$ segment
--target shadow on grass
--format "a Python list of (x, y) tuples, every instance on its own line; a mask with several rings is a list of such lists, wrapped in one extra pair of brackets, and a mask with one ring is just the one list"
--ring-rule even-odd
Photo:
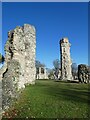
[(70, 80), (63, 81), (61, 80), (53, 80), (56, 82), (68, 83), (79, 83), (79, 81), (77, 80), (70, 81)]
[(67, 101), (67, 100), (77, 102), (78, 102), (82, 103), (80, 102), (84, 103), (88, 103), (90, 106), (90, 102), (88, 101), (90, 101), (89, 97), (90, 99), (89, 94), (90, 94), (88, 90), (82, 91), (84, 90), (80, 88), (80, 90), (78, 87), (78, 89), (74, 87), (75, 88), (61, 88), (63, 87), (59, 88), (57, 85), (56, 87), (50, 86), (51, 87), (47, 87), (46, 91), (45, 89), (46, 94), (53, 96), (55, 96), (59, 99), (61, 99), (61, 98)]
[[(50, 95), (50, 96), (54, 96), (59, 99), (63, 98), (61, 99), (77, 102), (88, 103), (90, 106), (90, 99), (89, 94), (90, 96), (90, 90), (87, 88), (89, 88), (87, 84), (87, 87), (85, 87), (85, 84), (78, 83), (77, 81), (64, 81), (56, 80), (58, 81), (52, 80), (48, 80), (48, 81), (49, 82), (45, 84), (45, 81), (47, 82), (47, 81), (47, 80), (44, 80), (43, 80), (41, 84), (39, 82), (38, 86), (43, 87), (44, 87), (46, 88), (42, 90), (44, 90), (43, 93), (44, 95), (44, 93)], [(54, 84), (54, 82), (56, 83), (58, 84)], [(57, 83), (58, 82), (60, 83)]]

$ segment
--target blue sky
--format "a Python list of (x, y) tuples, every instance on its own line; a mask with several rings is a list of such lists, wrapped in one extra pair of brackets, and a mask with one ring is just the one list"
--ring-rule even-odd
[[(65, 3), (67, 2), (53, 3), (41, 3), (21, 2), (13, 3), (15, 2), (11, 3), (3, 3), (2, 17), (3, 19), (2, 24), (3, 22), (2, 34), (3, 32), (2, 41), (2, 48), (4, 48), (5, 43), (7, 39), (7, 32), (12, 29), (14, 29), (17, 25), (23, 26), (24, 23), (26, 23), (34, 25), (36, 28), (36, 59), (39, 60), (47, 66), (45, 67), (52, 68), (53, 66), (53, 60), (58, 59), (60, 59), (60, 51), (59, 40), (64, 37), (68, 37), (69, 40), (71, 44), (71, 56), (73, 60), (73, 62), (75, 62), (78, 64), (82, 63), (87, 64), (88, 64), (88, 3), (83, 2), (79, 3), (80, 2), (73, 3), (75, 2), (69, 3), (71, 2)], [(3, 53), (4, 55), (4, 51), (3, 49)]]

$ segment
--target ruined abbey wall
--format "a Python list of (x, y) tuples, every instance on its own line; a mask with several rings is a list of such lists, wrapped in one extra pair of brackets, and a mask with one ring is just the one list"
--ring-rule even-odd
[(7, 42), (5, 46), (5, 62), (3, 67), (2, 80), (3, 98), (3, 103), (4, 105), (8, 105), (10, 96), (11, 97), (13, 97), (17, 96), (16, 90), (18, 90), (25, 87), (25, 84), (34, 84), (35, 82), (36, 69), (35, 66), (35, 60), (36, 42), (36, 34), (34, 26), (32, 26), (28, 24), (24, 24), (24, 26), (22, 27), (16, 27), (15, 29), (8, 32), (8, 38)]
[(45, 67), (40, 67), (36, 68), (36, 79), (48, 79), (48, 75)]

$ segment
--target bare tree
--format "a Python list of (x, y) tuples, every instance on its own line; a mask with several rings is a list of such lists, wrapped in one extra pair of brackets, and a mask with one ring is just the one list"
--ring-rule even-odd
[(38, 60), (36, 60), (35, 63), (36, 68), (43, 67), (45, 67), (45, 64), (43, 64)]
[(49, 79), (54, 79), (54, 70), (52, 69), (47, 68), (48, 76)]
[(78, 72), (78, 67), (76, 63), (72, 63), (72, 74), (75, 80), (76, 78), (77, 80)]
[(55, 59), (53, 62), (54, 70), (55, 79), (58, 79), (58, 77), (60, 66), (60, 60), (59, 59)]

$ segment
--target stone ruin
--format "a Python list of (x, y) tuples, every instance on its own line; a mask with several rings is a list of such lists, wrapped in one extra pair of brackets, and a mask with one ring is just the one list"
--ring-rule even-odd
[(72, 63), (70, 55), (70, 48), (71, 44), (69, 42), (68, 38), (64, 38), (60, 40), (60, 46), (61, 60), (61, 79), (64, 80), (72, 80), (73, 79), (72, 75), (72, 71), (71, 67)]
[[(25, 88), (25, 85), (28, 84), (35, 84), (35, 78), (38, 79), (47, 79), (46, 69), (41, 67), (36, 70), (35, 63), (36, 42), (36, 34), (34, 26), (32, 26), (28, 24), (24, 24), (24, 26), (20, 27), (19, 26), (15, 28), (15, 29), (8, 32), (8, 38), (7, 42), (5, 46), (5, 62), (1, 70), (0, 71), (0, 81), (2, 78), (2, 89), (3, 91), (2, 96), (3, 102), (2, 100), (3, 108), (4, 109), (10, 105), (11, 98), (17, 98), (18, 94), (17, 95), (17, 91), (21, 90), (21, 88)], [(63, 80), (73, 80), (71, 67), (72, 63), (70, 55), (70, 45), (71, 45), (68, 40), (68, 38), (64, 38), (60, 40), (60, 44), (61, 60), (61, 70), (59, 76)], [(89, 68), (85, 65), (79, 65), (78, 68), (78, 77), (80, 82), (84, 82), (86, 83), (90, 82), (90, 68)]]
[(59, 68), (58, 70), (54, 70), (53, 72), (54, 78), (55, 80), (59, 80), (61, 77), (61, 70)]
[(78, 66), (78, 76), (79, 82), (84, 83), (90, 83), (90, 67), (86, 65), (82, 64), (81, 64), (79, 65)]
[(59, 69), (58, 78), (59, 80), (61, 76), (61, 69)]
[(36, 69), (36, 79), (48, 79), (48, 77), (47, 72), (45, 67), (39, 67), (37, 68)]
[(3, 107), (8, 106), (10, 103), (11, 98), (15, 97), (16, 99), (17, 95), (17, 92), (15, 92), (21, 89), (21, 88), (25, 88), (25, 85), (28, 84), (35, 84), (36, 69), (35, 66), (35, 60), (36, 42), (36, 34), (34, 26), (32, 26), (28, 24), (24, 24), (24, 26), (22, 27), (16, 27), (15, 29), (8, 32), (8, 39), (5, 46), (5, 62), (1, 70), (2, 72), (0, 76), (2, 77), (2, 85), (3, 95), (2, 93), (3, 101)]

